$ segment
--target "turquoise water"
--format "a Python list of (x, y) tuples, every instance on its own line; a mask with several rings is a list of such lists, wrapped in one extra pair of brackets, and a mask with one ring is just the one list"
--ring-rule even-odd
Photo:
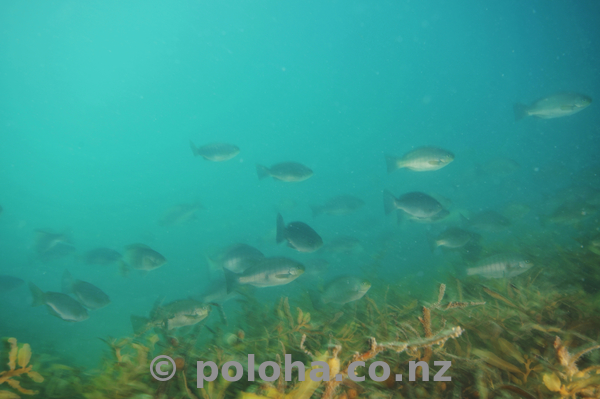
[[(318, 256), (299, 253), (274, 242), (275, 217), (279, 210), (287, 221), (300, 220), (310, 224), (327, 241), (342, 233), (360, 239), (364, 250), (357, 255), (320, 255), (330, 261), (329, 278), (348, 271), (378, 281), (392, 278), (442, 279), (454, 255), (429, 251), (429, 237), (460, 220), (456, 216), (519, 202), (533, 210), (502, 233), (487, 235), (488, 242), (508, 242), (531, 236), (560, 235), (568, 246), (583, 227), (598, 226), (594, 214), (579, 223), (549, 226), (539, 222), (561, 203), (560, 189), (585, 186), (596, 199), (600, 186), (597, 176), (600, 141), (597, 103), (573, 116), (546, 120), (529, 118), (515, 123), (512, 108), (515, 102), (529, 103), (556, 92), (571, 91), (598, 98), (599, 2), (372, 2), (308, 1), (288, 3), (269, 1), (245, 2), (3, 1), (0, 5), (0, 186), (0, 272), (33, 282), (45, 291), (59, 291), (63, 270), (103, 288), (113, 303), (80, 323), (69, 323), (50, 316), (44, 308), (30, 308), (31, 297), (26, 285), (0, 296), (0, 334), (31, 343), (35, 352), (55, 354), (81, 364), (95, 365), (104, 345), (97, 337), (132, 335), (129, 314), (147, 315), (157, 297), (175, 300), (198, 294), (212, 284), (205, 255), (235, 242), (247, 242), (269, 256), (288, 256), (301, 262)], [(382, 189), (398, 194), (420, 190), (450, 199), (454, 217), (442, 226), (405, 222), (399, 226), (383, 213)], [(86, 266), (77, 255), (101, 245), (117, 249), (141, 241), (163, 254), (169, 263), (145, 275), (135, 272), (123, 279), (116, 266)], [(439, 171), (420, 173), (402, 170), (387, 175), (383, 154), (401, 155), (423, 144), (439, 146), (455, 153), (455, 161)], [(33, 250), (35, 229), (69, 232), (78, 253), (44, 263)], [(300, 184), (257, 179), (255, 163), (270, 165), (284, 161), (298, 161), (314, 170), (314, 176)], [(338, 194), (352, 194), (367, 202), (362, 209), (345, 217), (323, 216), (312, 220), (310, 207)], [(240, 155), (227, 162), (215, 163), (192, 157), (188, 140), (200, 145), (221, 140), (241, 147)], [(156, 222), (173, 205), (196, 201), (205, 205), (193, 222), (165, 228)], [(280, 295), (303, 292), (307, 287), (299, 279), (289, 285), (259, 291), (259, 300), (274, 303)], [(517, 162), (517, 170), (481, 168), (499, 156)], [(235, 304), (226, 304), (226, 310), (235, 315)]]

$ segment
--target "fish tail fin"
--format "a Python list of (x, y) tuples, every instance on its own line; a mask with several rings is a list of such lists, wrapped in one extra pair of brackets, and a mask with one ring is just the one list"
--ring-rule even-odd
[(29, 283), (29, 287), (33, 297), (32, 306), (33, 307), (41, 306), (45, 304), (45, 293), (34, 284), (30, 282)]
[(315, 218), (323, 213), (323, 207), (321, 206), (310, 206), (312, 213), (313, 218)]
[(310, 290), (309, 293), (310, 299), (314, 309), (316, 310), (320, 310), (324, 307), (324, 303), (321, 296), (319, 292), (314, 290)]
[(63, 293), (67, 294), (71, 294), (73, 291), (73, 285), (74, 281), (72, 276), (68, 270), (65, 270), (65, 271), (62, 277), (61, 284), (61, 289)]
[(468, 268), (466, 271), (468, 276), (477, 274), (477, 269), (475, 268)]
[(224, 273), (225, 277), (226, 287), (227, 294), (228, 294), (235, 290), (235, 289), (239, 283), (236, 273), (233, 272), (227, 269), (223, 268)]
[(395, 209), (396, 209), (396, 200), (392, 193), (387, 190), (384, 190), (383, 193), (384, 206), (384, 210), (386, 215), (390, 213)]
[(513, 105), (513, 109), (514, 113), (515, 121), (518, 121), (528, 116), (528, 107), (525, 105), (517, 103)]
[(270, 176), (270, 172), (268, 168), (262, 165), (258, 164), (256, 166), (257, 173), (259, 180), (261, 180), (269, 176)]
[(276, 243), (278, 244), (285, 240), (285, 229), (286, 231), (285, 223), (281, 214), (279, 212), (277, 216), (276, 231)]
[(404, 213), (402, 210), (398, 209), (396, 212), (396, 221), (397, 225), (401, 225), (404, 220)]
[(391, 173), (400, 168), (399, 162), (400, 158), (386, 154), (385, 157), (387, 169), (387, 173)]
[(222, 270), (222, 268), (217, 261), (212, 258), (209, 255), (205, 254), (204, 255), (209, 267), (208, 268), (207, 274), (210, 281), (214, 281), (218, 278), (220, 273)]
[(190, 147), (194, 156), (199, 156), (198, 149), (192, 141), (191, 140), (189, 141)]
[(143, 334), (150, 329), (150, 319), (147, 318), (134, 315), (131, 315), (130, 317), (133, 329), (135, 335), (138, 336)]

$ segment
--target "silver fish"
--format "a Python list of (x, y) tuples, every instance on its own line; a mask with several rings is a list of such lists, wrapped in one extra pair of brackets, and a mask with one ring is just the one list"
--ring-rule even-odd
[(467, 275), (479, 275), (486, 278), (511, 278), (523, 273), (528, 270), (533, 266), (533, 262), (518, 254), (506, 253), (504, 254), (499, 254), (488, 257), (476, 263), (475, 267), (467, 269)]
[(543, 223), (548, 222), (554, 224), (566, 224), (564, 225), (576, 224), (593, 215), (597, 212), (598, 207), (579, 201), (575, 201), (573, 202), (567, 202), (562, 204), (547, 217), (542, 218)]
[(90, 283), (79, 280), (74, 280), (69, 272), (65, 271), (62, 278), (62, 291), (66, 294), (74, 294), (81, 304), (82, 304), (87, 308), (91, 310), (99, 309), (106, 306), (110, 303), (110, 298), (99, 288)]
[(324, 290), (321, 294), (311, 293), (311, 299), (316, 310), (327, 304), (335, 304), (342, 305), (359, 299), (363, 297), (371, 287), (371, 283), (364, 279), (353, 276), (343, 276), (336, 279), (327, 284)]
[(341, 253), (350, 254), (363, 251), (364, 249), (359, 239), (349, 236), (338, 236), (328, 241), (323, 250), (330, 253)]
[(340, 195), (329, 199), (323, 206), (311, 206), (313, 217), (316, 217), (321, 214), (335, 215), (335, 216), (351, 214), (365, 205), (364, 201), (359, 198), (349, 195)]
[(30, 281), (29, 285), (33, 298), (32, 306), (34, 307), (46, 305), (49, 313), (63, 320), (73, 322), (79, 322), (89, 318), (87, 311), (80, 303), (66, 294), (54, 292), (44, 292), (32, 283)]
[(108, 248), (101, 247), (86, 252), (83, 256), (83, 260), (86, 264), (95, 265), (109, 265), (117, 262), (122, 259), (122, 255), (118, 252), (112, 249)]
[(388, 174), (400, 168), (406, 168), (415, 171), (423, 172), (424, 171), (434, 171), (443, 168), (453, 161), (455, 157), (454, 154), (448, 151), (437, 147), (429, 146), (417, 148), (405, 154), (401, 157), (397, 157), (389, 155), (385, 155)]
[(232, 291), (228, 293), (226, 283), (224, 279), (218, 279), (220, 280), (211, 281), (210, 286), (201, 294), (193, 298), (201, 302), (206, 303), (222, 303), (234, 298), (240, 295), (237, 291)]
[(302, 222), (291, 222), (286, 225), (281, 214), (277, 214), (277, 225), (276, 242), (280, 243), (284, 240), (288, 242), (288, 246), (300, 252), (314, 252), (323, 246), (323, 239), (309, 226)]
[(177, 205), (170, 208), (165, 213), (159, 221), (159, 225), (165, 227), (175, 226), (183, 224), (187, 222), (196, 218), (196, 215), (199, 210), (204, 209), (203, 205), (197, 202), (196, 203), (182, 204)]
[(273, 165), (271, 168), (256, 164), (256, 168), (259, 179), (263, 179), (270, 176), (277, 180), (288, 182), (300, 182), (309, 178), (313, 175), (313, 171), (304, 165), (294, 162), (285, 162)]
[(468, 231), (458, 228), (448, 228), (437, 236), (435, 240), (435, 247), (443, 246), (449, 248), (459, 248), (464, 246), (474, 238), (474, 234)]
[(395, 209), (399, 209), (416, 218), (421, 219), (430, 218), (442, 211), (443, 209), (442, 205), (434, 198), (422, 192), (412, 192), (404, 194), (398, 198), (395, 198), (388, 190), (384, 190), (384, 209), (386, 214), (390, 213)]
[(161, 305), (162, 299), (159, 299), (155, 304), (150, 314), (150, 318), (141, 317), (132, 315), (131, 320), (135, 335), (140, 335), (152, 328), (157, 327), (164, 330), (171, 330), (196, 324), (203, 320), (209, 315), (211, 308), (207, 305), (193, 299), (184, 299), (174, 301), (165, 305)]
[(240, 151), (239, 147), (231, 144), (221, 143), (213, 143), (201, 146), (202, 147), (196, 147), (194, 143), (190, 140), (190, 146), (195, 157), (196, 156), (200, 156), (207, 160), (215, 162), (220, 162), (229, 160), (233, 158), (238, 155)]
[(283, 257), (275, 257), (271, 258), (265, 258), (239, 275), (224, 269), (228, 293), (234, 290), (237, 285), (243, 285), (247, 284), (258, 287), (268, 287), (288, 284), (304, 273), (305, 269), (303, 265), (293, 260)]
[[(442, 221), (452, 214), (447, 209), (442, 209), (441, 211), (430, 217), (422, 218), (416, 217), (409, 215), (409, 219), (413, 222), (422, 223), (437, 223)], [(401, 210), (397, 210), (397, 221), (400, 225), (402, 221), (407, 214)]]
[(546, 119), (554, 118), (572, 115), (586, 108), (592, 103), (592, 99), (588, 96), (575, 93), (558, 93), (535, 101), (532, 105), (528, 106), (521, 104), (514, 104), (514, 110), (515, 120), (519, 120), (529, 116)]
[(327, 260), (316, 258), (317, 259), (312, 259), (304, 262), (305, 270), (305, 274), (308, 276), (316, 276), (324, 274), (329, 268), (330, 264)]
[(220, 270), (224, 268), (235, 273), (241, 273), (255, 264), (258, 260), (262, 260), (264, 258), (264, 254), (257, 249), (249, 245), (241, 243), (238, 243), (230, 246), (213, 258), (208, 259), (212, 266)]
[(126, 247), (124, 259), (127, 264), (136, 269), (146, 271), (150, 271), (162, 266), (167, 262), (164, 256), (144, 244), (133, 244)]
[(50, 261), (67, 256), (75, 252), (75, 248), (66, 234), (58, 233), (52, 233), (40, 230), (35, 230), (34, 248), (39, 258), (44, 261)]
[(461, 217), (464, 223), (470, 227), (477, 230), (489, 232), (499, 232), (507, 229), (511, 224), (510, 220), (493, 210), (489, 210), (487, 211), (483, 211), (469, 218), (464, 217), (461, 213)]

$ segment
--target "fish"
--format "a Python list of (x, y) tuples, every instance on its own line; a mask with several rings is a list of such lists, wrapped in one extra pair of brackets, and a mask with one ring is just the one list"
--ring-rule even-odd
[(505, 204), (502, 210), (502, 215), (508, 218), (513, 220), (517, 220), (522, 218), (526, 216), (531, 210), (529, 206), (525, 204), (517, 202), (512, 202)]
[(388, 190), (384, 190), (383, 194), (384, 198), (384, 209), (386, 214), (390, 213), (395, 209), (399, 209), (415, 218), (420, 219), (430, 218), (442, 211), (443, 209), (442, 205), (434, 198), (422, 192), (411, 192), (404, 194), (397, 198), (394, 197)]
[(585, 109), (593, 102), (590, 96), (574, 93), (557, 93), (536, 101), (531, 105), (515, 104), (513, 108), (516, 122), (526, 117), (531, 116), (544, 119), (548, 119), (572, 115)]
[(71, 322), (80, 322), (89, 318), (89, 314), (83, 305), (68, 295), (63, 293), (51, 292), (44, 292), (34, 284), (30, 282), (29, 285), (33, 298), (32, 306), (35, 307), (45, 305), (51, 315), (55, 316), (63, 320)]
[(322, 214), (334, 215), (335, 216), (347, 215), (356, 211), (365, 205), (364, 201), (359, 198), (349, 195), (340, 195), (330, 199), (323, 205), (319, 206), (313, 205), (311, 208), (313, 217), (316, 217)]
[(34, 240), (34, 249), (40, 259), (44, 261), (49, 261), (61, 258), (69, 255), (75, 252), (75, 248), (66, 234), (49, 232), (40, 230), (36, 230)]
[(259, 180), (263, 179), (270, 176), (277, 180), (288, 182), (301, 182), (313, 176), (313, 171), (309, 168), (299, 163), (293, 162), (286, 162), (280, 163), (274, 165), (270, 168), (257, 164), (256, 167), (257, 173)]
[[(437, 223), (449, 217), (451, 213), (446, 209), (442, 209), (441, 211), (430, 217), (420, 218), (409, 215), (408, 219), (413, 222), (422, 223)], [(407, 214), (400, 210), (397, 210), (397, 222), (399, 225)]]
[(335, 279), (328, 283), (322, 293), (318, 293), (314, 291), (310, 291), (311, 300), (315, 309), (320, 310), (324, 305), (331, 304), (341, 305), (361, 299), (371, 287), (371, 283), (367, 280), (354, 276), (343, 276)]
[(74, 280), (69, 271), (65, 270), (62, 279), (62, 292), (65, 294), (74, 294), (78, 301), (87, 308), (91, 310), (101, 309), (111, 303), (110, 298), (99, 288), (90, 283), (79, 280)]
[(223, 268), (235, 273), (241, 273), (250, 267), (254, 265), (257, 261), (262, 260), (265, 256), (261, 251), (249, 245), (242, 243), (238, 243), (230, 246), (225, 249), (214, 258), (208, 258), (209, 262), (215, 268), (219, 270)]
[(204, 145), (200, 147), (196, 147), (194, 143), (190, 139), (190, 146), (192, 150), (194, 156), (200, 156), (206, 160), (216, 162), (221, 162), (229, 160), (233, 158), (238, 155), (240, 151), (239, 147), (235, 145), (224, 143), (212, 143)]
[(475, 234), (461, 228), (451, 227), (440, 233), (436, 238), (434, 242), (434, 248), (439, 247), (455, 248), (459, 248), (464, 246), (472, 240), (475, 239)]
[(258, 262), (253, 266), (239, 274), (234, 273), (224, 268), (227, 290), (228, 293), (233, 291), (237, 286), (246, 284), (258, 287), (268, 287), (288, 284), (304, 273), (305, 269), (304, 265), (291, 259), (283, 257), (273, 257), (269, 258), (265, 258)]
[(570, 225), (579, 223), (597, 212), (597, 207), (588, 204), (580, 201), (573, 201), (571, 202), (565, 202), (552, 212), (549, 216), (542, 218), (542, 222), (546, 223)]
[(314, 252), (323, 246), (323, 240), (311, 227), (304, 223), (298, 221), (289, 223), (286, 225), (281, 214), (278, 213), (277, 220), (276, 243), (280, 243), (283, 241), (287, 241), (289, 247), (301, 252)]
[(330, 264), (327, 260), (319, 258), (315, 258), (304, 262), (305, 270), (305, 276), (317, 276), (326, 273), (329, 268)]
[(209, 305), (203, 303), (190, 298), (177, 300), (162, 306), (162, 297), (154, 305), (149, 318), (131, 315), (131, 322), (135, 335), (138, 336), (153, 328), (157, 328), (168, 331), (187, 326), (195, 325), (206, 318), (210, 313), (211, 309)]
[(167, 261), (165, 257), (156, 251), (146, 245), (137, 243), (127, 246), (125, 250), (124, 260), (125, 264), (124, 266), (128, 265), (136, 269), (144, 271), (150, 271), (158, 268), (164, 265)]
[(23, 280), (19, 278), (7, 275), (0, 275), (0, 293), (5, 293), (13, 290), (18, 288), (22, 285), (24, 284), (24, 280)]
[(491, 232), (498, 232), (506, 230), (511, 225), (511, 221), (507, 218), (503, 216), (495, 211), (491, 210), (486, 210), (488, 211), (483, 211), (469, 218), (464, 217), (461, 213), (461, 218), (465, 224), (472, 228), (480, 231)]
[(115, 250), (109, 248), (103, 247), (99, 247), (86, 252), (83, 256), (83, 260), (86, 264), (93, 265), (107, 265), (115, 263), (122, 259), (122, 255)]
[(327, 252), (334, 253), (342, 253), (349, 254), (363, 251), (364, 249), (359, 239), (349, 236), (339, 236), (330, 240), (325, 246), (323, 250)]
[(446, 150), (437, 147), (429, 146), (416, 148), (400, 157), (396, 157), (391, 155), (385, 155), (385, 158), (387, 166), (387, 172), (390, 173), (401, 168), (406, 168), (410, 170), (419, 172), (439, 170), (452, 162), (455, 158), (454, 154)]
[(479, 275), (486, 278), (510, 278), (521, 274), (533, 267), (533, 262), (527, 259), (523, 256), (519, 254), (509, 253), (503, 253), (490, 256), (476, 263), (475, 267), (469, 268), (467, 270), (467, 275)]
[(227, 292), (227, 288), (226, 283), (224, 279), (220, 279), (211, 282), (208, 288), (201, 294), (193, 298), (201, 302), (206, 303), (223, 303), (227, 301), (235, 298), (239, 296), (240, 294), (238, 290)]
[(184, 204), (176, 205), (167, 210), (159, 221), (159, 225), (163, 227), (167, 227), (180, 225), (190, 221), (196, 218), (196, 215), (199, 210), (204, 209), (203, 205), (197, 202), (196, 203)]

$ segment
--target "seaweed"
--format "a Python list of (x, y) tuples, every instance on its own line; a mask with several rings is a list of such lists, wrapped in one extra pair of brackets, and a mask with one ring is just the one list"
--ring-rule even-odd
[[(22, 394), (29, 395), (36, 395), (38, 391), (27, 389), (21, 386), (20, 376), (27, 375), (33, 381), (37, 383), (41, 383), (45, 380), (38, 372), (34, 371), (30, 362), (32, 354), (30, 345), (26, 344), (18, 345), (16, 338), (8, 338), (6, 341), (9, 346), (8, 363), (9, 370), (0, 372), (0, 385), (5, 383), (15, 390)], [(7, 390), (0, 390), (0, 398), (5, 399), (20, 398), (17, 394)]]
[[(105, 338), (107, 353), (94, 371), (59, 363), (61, 359), (36, 357), (36, 373), (29, 364), (30, 345), (18, 345), (15, 338), (7, 339), (8, 369), (0, 372), (0, 380), (9, 390), (0, 391), (1, 399), (34, 393), (25, 374), (35, 383), (41, 397), (89, 399), (117, 398), (156, 399), (177, 398), (200, 399), (280, 399), (431, 398), (600, 398), (600, 299), (597, 292), (584, 287), (581, 278), (592, 267), (597, 267), (597, 255), (588, 251), (570, 251), (546, 245), (536, 261), (540, 266), (512, 279), (482, 280), (476, 276), (462, 279), (452, 278), (417, 297), (396, 287), (411, 280), (409, 275), (398, 281), (373, 282), (373, 288), (361, 300), (336, 308), (313, 310), (308, 294), (278, 298), (275, 302), (262, 302), (250, 294), (235, 304), (238, 314), (229, 314), (227, 326), (216, 318), (204, 324), (172, 331), (147, 332), (140, 337)], [(248, 354), (255, 354), (255, 364), (273, 360), (281, 366), (287, 354), (305, 365), (304, 380), (294, 368), (292, 381), (285, 381), (282, 376), (271, 383), (261, 380), (249, 381)], [(211, 360), (220, 368), (227, 362), (235, 360), (244, 366), (244, 378), (231, 383), (221, 376), (197, 389), (196, 362)], [(407, 370), (411, 361), (424, 362), (431, 368), (438, 361), (452, 361), (452, 366), (446, 373), (452, 380), (427, 384), (422, 366), (417, 369), (416, 380), (397, 381), (393, 376)], [(349, 378), (349, 364), (354, 361), (364, 361), (366, 366), (355, 370), (361, 377), (375, 360), (389, 364), (391, 375), (379, 382), (369, 379), (358, 383)], [(158, 355), (170, 356), (176, 364), (175, 376), (169, 381), (156, 381), (149, 372), (150, 362)], [(324, 361), (329, 367), (329, 381), (311, 381), (311, 372), (323, 378), (323, 371), (312, 367), (313, 361)]]

